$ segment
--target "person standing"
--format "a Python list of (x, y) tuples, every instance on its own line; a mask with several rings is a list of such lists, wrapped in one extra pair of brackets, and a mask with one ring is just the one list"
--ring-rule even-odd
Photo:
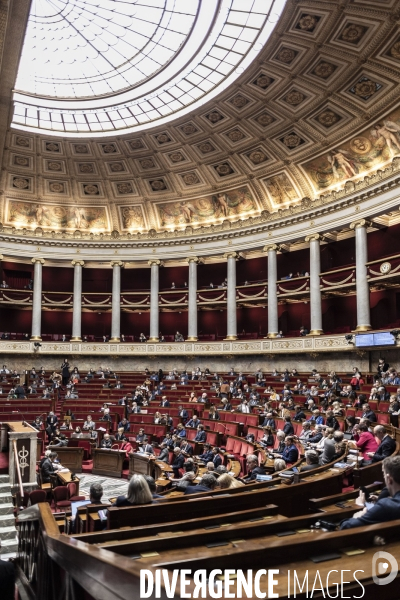
[(69, 366), (70, 368), (70, 366), (67, 359), (64, 359), (64, 361), (62, 365), (61, 364), (62, 378), (62, 383), (64, 386), (68, 384), (70, 376)]

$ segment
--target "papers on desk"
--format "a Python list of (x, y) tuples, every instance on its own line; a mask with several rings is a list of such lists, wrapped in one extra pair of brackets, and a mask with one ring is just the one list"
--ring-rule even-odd
[(68, 473), (70, 470), (68, 468), (64, 468), (64, 467), (60, 469), (59, 468), (58, 473)]
[(341, 462), (337, 462), (339, 463), (335, 463), (334, 466), (336, 468), (348, 468), (349, 465), (347, 463)]

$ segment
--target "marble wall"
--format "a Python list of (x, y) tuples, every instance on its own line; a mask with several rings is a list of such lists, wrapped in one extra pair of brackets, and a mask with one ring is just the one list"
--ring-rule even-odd
[[(185, 356), (151, 357), (133, 355), (123, 358), (112, 356), (106, 357), (96, 357), (73, 355), (67, 356), (71, 366), (78, 366), (80, 370), (84, 371), (90, 368), (96, 368), (100, 365), (107, 366), (117, 371), (143, 371), (147, 367), (151, 370), (162, 368), (166, 371), (176, 368), (180, 370), (186, 369), (190, 370), (196, 366), (204, 368), (208, 367), (211, 371), (226, 372), (233, 366), (235, 371), (252, 372), (261, 367), (266, 373), (274, 368), (279, 370), (296, 368), (299, 372), (307, 372), (314, 368), (324, 373), (333, 370), (340, 372), (350, 372), (353, 366), (357, 366), (362, 372), (375, 371), (378, 360), (382, 355), (393, 366), (400, 365), (400, 349), (389, 349), (384, 352), (365, 352), (360, 355), (353, 351), (343, 352), (322, 352), (317, 355), (305, 353), (297, 354), (277, 354), (274, 358), (270, 355), (244, 355), (236, 356), (232, 355), (216, 356)], [(20, 370), (43, 367), (47, 370), (59, 369), (65, 355), (42, 356), (38, 355), (30, 357), (12, 354), (2, 354), (1, 364), (7, 364), (9, 368)]]

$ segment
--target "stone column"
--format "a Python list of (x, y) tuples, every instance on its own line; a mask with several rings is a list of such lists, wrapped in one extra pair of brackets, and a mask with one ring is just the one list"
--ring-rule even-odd
[(111, 265), (113, 269), (112, 292), (112, 316), (111, 335), (110, 342), (120, 342), (120, 307), (121, 303), (120, 299), (121, 293), (121, 269), (124, 265), (124, 263), (120, 261), (112, 261)]
[(267, 253), (268, 257), (268, 333), (267, 338), (275, 338), (279, 332), (278, 323), (278, 309), (277, 286), (277, 254), (278, 246), (274, 244), (273, 245), (265, 246), (263, 250)]
[(32, 326), (31, 341), (41, 341), (41, 326), (42, 282), (42, 266), (44, 263), (43, 259), (32, 258), (32, 262), (34, 265), (33, 290), (32, 313)]
[(150, 333), (149, 342), (159, 342), (159, 267), (162, 266), (162, 262), (159, 260), (151, 260), (147, 263), (151, 266), (151, 281), (150, 304)]
[(74, 268), (74, 276), (73, 299), (73, 313), (72, 334), (71, 341), (81, 341), (81, 323), (82, 301), (82, 269), (84, 265), (84, 261), (80, 260), (75, 260), (70, 262)]
[(370, 317), (370, 293), (367, 275), (368, 249), (367, 242), (367, 230), (368, 224), (365, 218), (350, 224), (350, 228), (355, 230), (356, 252), (356, 290), (357, 312), (357, 324), (356, 331), (360, 332), (371, 330)]
[(310, 335), (319, 335), (323, 334), (322, 321), (322, 307), (321, 300), (320, 277), (320, 244), (321, 236), (317, 234), (306, 236), (305, 241), (310, 244), (310, 310), (311, 324)]
[(236, 261), (238, 257), (237, 252), (233, 252), (224, 255), (227, 260), (227, 335), (226, 340), (237, 340), (237, 324), (236, 291)]
[(188, 334), (187, 341), (198, 341), (198, 328), (197, 305), (197, 265), (199, 261), (197, 257), (190, 257), (188, 260), (189, 266), (188, 289)]

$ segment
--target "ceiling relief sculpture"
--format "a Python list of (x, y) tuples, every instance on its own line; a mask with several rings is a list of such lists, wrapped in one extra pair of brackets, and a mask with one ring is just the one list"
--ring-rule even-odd
[(255, 199), (247, 187), (237, 189), (218, 193), (214, 195), (206, 196), (192, 200), (182, 200), (177, 202), (173, 202), (156, 204), (160, 226), (165, 227), (173, 226), (178, 227), (183, 225), (215, 222), (235, 217), (254, 215), (259, 212), (259, 208)]
[[(42, 134), (32, 125), (22, 130), (16, 122), (5, 136), (0, 189), (0, 223), (14, 228), (43, 229), (44, 234), (80, 230), (84, 236), (101, 231), (105, 238), (112, 231), (120, 231), (121, 237), (142, 239), (150, 232), (160, 237), (184, 237), (203, 233), (208, 228), (245, 228), (259, 221), (273, 221), (332, 201), (341, 190), (359, 189), (363, 178), (392, 167), (400, 158), (400, 5), (398, 0), (353, 0), (288, 0), (272, 32), (262, 47), (254, 50), (254, 56), (242, 46), (242, 56), (254, 58), (220, 94), (194, 110), (176, 111), (174, 116), (151, 128), (138, 126), (137, 131), (100, 138), (101, 129), (83, 131), (74, 137), (71, 132)], [(253, 1), (245, 4), (267, 13), (269, 2)], [(227, 1), (227, 18), (231, 19), (240, 3)], [(76, 222), (74, 210), (82, 210), (85, 216)], [(249, 30), (250, 20), (244, 25), (237, 24), (242, 33)], [(38, 205), (43, 207), (41, 222), (37, 220)], [(226, 40), (233, 38), (234, 29), (228, 29)], [(61, 207), (64, 212), (62, 218), (55, 216)]]

